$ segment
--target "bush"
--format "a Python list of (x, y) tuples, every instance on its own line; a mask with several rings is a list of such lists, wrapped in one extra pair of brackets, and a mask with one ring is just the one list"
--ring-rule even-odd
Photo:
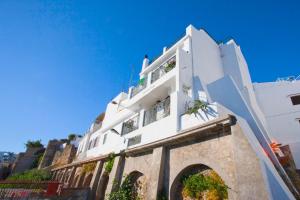
[(186, 112), (186, 114), (190, 114), (188, 115), (194, 114), (196, 117), (198, 113), (199, 115), (199, 109), (200, 109), (205, 112), (206, 110), (207, 112), (208, 106), (205, 102), (204, 102), (200, 100), (195, 100), (192, 107), (189, 107)]
[(43, 147), (42, 142), (41, 144), (41, 140), (38, 140), (34, 141), (28, 140), (27, 143), (25, 143), (26, 148), (36, 148)]
[(135, 199), (132, 199), (133, 193), (132, 191), (133, 185), (129, 177), (127, 175), (124, 180), (124, 181), (121, 186), (117, 191), (111, 192), (108, 196), (108, 200), (136, 200), (139, 198)]
[(7, 178), (7, 180), (22, 181), (46, 181), (51, 180), (51, 175), (49, 171), (45, 170), (32, 169), (21, 173), (17, 173), (12, 175)]
[(200, 199), (204, 196), (207, 197), (204, 199), (216, 199), (214, 200), (228, 199), (228, 194), (227, 190), (228, 188), (218, 174), (213, 171), (211, 171), (209, 175), (205, 176), (202, 174), (195, 174), (188, 177), (183, 180), (183, 186), (184, 184), (183, 192), (183, 196), (188, 196), (188, 197)]

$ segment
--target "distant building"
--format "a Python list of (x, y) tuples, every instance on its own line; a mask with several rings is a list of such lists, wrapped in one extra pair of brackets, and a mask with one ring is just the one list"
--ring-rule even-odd
[(12, 152), (0, 152), (0, 163), (13, 163), (16, 158), (16, 154)]

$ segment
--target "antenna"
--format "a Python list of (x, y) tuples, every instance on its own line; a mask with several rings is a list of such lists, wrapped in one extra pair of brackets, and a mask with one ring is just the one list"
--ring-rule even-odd
[(132, 65), (130, 77), (129, 82), (129, 86), (127, 87), (131, 87), (132, 85), (132, 81), (134, 73), (134, 66)]

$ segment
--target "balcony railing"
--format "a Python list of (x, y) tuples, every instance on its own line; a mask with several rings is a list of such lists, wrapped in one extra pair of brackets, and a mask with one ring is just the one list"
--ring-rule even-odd
[(170, 115), (170, 97), (167, 97), (167, 98), (162, 101), (161, 101), (157, 103), (148, 110), (146, 111), (145, 112), (143, 125), (145, 126), (151, 123), (159, 120), (169, 115)]
[(164, 75), (170, 71), (174, 68), (175, 68), (176, 64), (176, 56), (171, 57), (168, 61), (164, 63), (152, 72), (151, 79), (151, 83), (153, 83), (159, 79)]
[(147, 84), (147, 76), (143, 77), (145, 78), (140, 79), (138, 85), (132, 88), (131, 94), (131, 98), (136, 95), (144, 89), (146, 88)]
[(124, 122), (122, 126), (122, 135), (128, 134), (129, 133), (133, 131), (138, 129), (139, 119), (139, 115), (137, 115), (137, 116), (133, 118), (128, 120), (129, 121)]

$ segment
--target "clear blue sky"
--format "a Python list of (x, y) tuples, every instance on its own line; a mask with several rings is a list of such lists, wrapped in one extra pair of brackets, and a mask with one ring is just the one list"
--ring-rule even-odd
[(205, 1), (105, 1), (24, 1), (2, 0), (0, 5), (0, 149), (18, 152), (24, 150), (24, 143), (29, 139), (33, 140), (41, 139), (45, 145), (49, 139), (66, 137), (69, 133), (83, 133), (99, 113), (105, 110), (105, 105), (121, 90), (128, 87), (132, 67), (134, 67), (134, 78), (137, 79), (144, 54), (148, 53), (150, 57), (157, 56), (162, 50), (163, 46), (171, 44), (184, 34), (187, 25), (192, 24), (198, 28), (204, 27), (217, 41), (225, 41), (232, 37), (240, 44), (248, 63), (253, 81), (274, 81), (277, 77), (300, 74), (300, 1), (294, 0), (281, 1), (277, 0), (263, 1), (259, 0), (243, 1), (220, 0), (216, 1), (209, 0)]

